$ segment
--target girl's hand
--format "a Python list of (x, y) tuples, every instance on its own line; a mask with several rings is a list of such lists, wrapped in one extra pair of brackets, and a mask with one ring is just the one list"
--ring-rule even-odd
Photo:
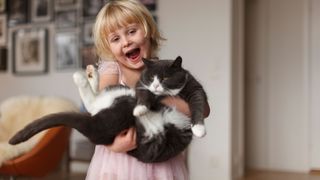
[(136, 129), (132, 127), (132, 128), (127, 129), (118, 134), (115, 138), (113, 144), (107, 146), (111, 151), (118, 152), (126, 152), (134, 149), (137, 147), (136, 142)]

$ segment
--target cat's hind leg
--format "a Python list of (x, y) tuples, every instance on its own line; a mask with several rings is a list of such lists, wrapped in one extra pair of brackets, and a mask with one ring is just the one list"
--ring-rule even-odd
[(86, 68), (86, 70), (87, 78), (91, 87), (93, 92), (96, 94), (100, 93), (99, 92), (99, 74), (97, 68), (96, 68), (92, 65), (88, 65)]
[(96, 94), (94, 93), (88, 80), (87, 77), (86, 73), (85, 73), (81, 71), (78, 71), (73, 74), (73, 79), (75, 84), (77, 85), (81, 99), (84, 104), (85, 107), (92, 115), (93, 109), (92, 105), (95, 100), (96, 96)]

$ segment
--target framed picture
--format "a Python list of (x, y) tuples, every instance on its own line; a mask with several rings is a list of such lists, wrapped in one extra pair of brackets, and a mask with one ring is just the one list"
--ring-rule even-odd
[(58, 32), (55, 37), (56, 49), (56, 66), (58, 70), (72, 69), (80, 67), (79, 66), (79, 52), (80, 54), (79, 45), (79, 35), (77, 32), (71, 31), (67, 31), (69, 32)]
[(78, 23), (78, 19), (77, 10), (64, 10), (60, 11), (57, 11), (56, 14), (56, 28), (58, 29), (69, 28), (76, 27)]
[(83, 7), (86, 7), (84, 8), (83, 9), (83, 16), (86, 17), (95, 17), (98, 13), (99, 11), (102, 7), (104, 3), (103, 0), (83, 0)]
[(76, 4), (77, 0), (56, 0), (57, 4), (61, 6), (66, 5), (72, 5)]
[(86, 69), (86, 66), (90, 64), (95, 65), (97, 62), (98, 57), (95, 51), (95, 50), (94, 46), (86, 46), (81, 49), (82, 59), (82, 68), (85, 69)]
[(78, 4), (80, 0), (55, 0), (55, 7), (58, 9), (62, 9), (68, 7), (66, 8), (70, 7), (73, 7), (77, 5), (78, 5)]
[(7, 49), (5, 48), (0, 48), (0, 71), (6, 71), (7, 69)]
[(9, 22), (8, 22), (10, 26), (16, 25), (17, 24), (26, 23), (28, 19), (27, 9), (28, 7), (28, 0), (10, 0), (10, 2), (8, 5), (8, 11), (9, 9), (8, 16)]
[(0, 15), (0, 46), (5, 46), (7, 42), (7, 20), (6, 15)]
[(39, 22), (50, 21), (52, 18), (53, 9), (52, 6), (52, 1), (48, 0), (31, 0), (31, 21), (34, 22)]
[(86, 45), (90, 45), (94, 43), (93, 39), (92, 30), (94, 23), (95, 22), (85, 22), (83, 25), (83, 43)]
[(6, 0), (0, 0), (0, 13), (4, 13), (6, 10)]
[(147, 9), (149, 9), (151, 11), (155, 11), (156, 9), (156, 0), (141, 0), (139, 1), (147, 7)]
[(13, 32), (12, 54), (13, 62), (13, 71), (15, 74), (22, 75), (40, 74), (48, 72), (48, 47), (47, 49), (48, 44), (47, 39), (48, 33), (46, 28), (26, 28), (24, 29), (20, 29)]

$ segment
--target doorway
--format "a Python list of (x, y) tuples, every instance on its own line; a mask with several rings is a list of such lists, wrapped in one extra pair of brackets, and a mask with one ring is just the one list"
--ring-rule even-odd
[(259, 169), (289, 171), (308, 172), (312, 169), (320, 168), (320, 115), (318, 111), (320, 104), (320, 80), (320, 56), (319, 52), (320, 46), (320, 25), (318, 21), (320, 17), (320, 2), (316, 0), (246, 0), (245, 5), (245, 101), (245, 162), (248, 169)]

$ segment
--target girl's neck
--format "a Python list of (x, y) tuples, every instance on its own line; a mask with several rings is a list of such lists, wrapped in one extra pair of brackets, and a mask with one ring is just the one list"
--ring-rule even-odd
[(140, 77), (141, 73), (141, 69), (130, 69), (126, 67), (125, 67), (120, 64), (119, 67), (120, 65), (121, 74), (122, 74), (120, 78), (121, 78), (121, 81), (125, 83), (128, 86), (132, 88), (135, 87), (136, 84)]

